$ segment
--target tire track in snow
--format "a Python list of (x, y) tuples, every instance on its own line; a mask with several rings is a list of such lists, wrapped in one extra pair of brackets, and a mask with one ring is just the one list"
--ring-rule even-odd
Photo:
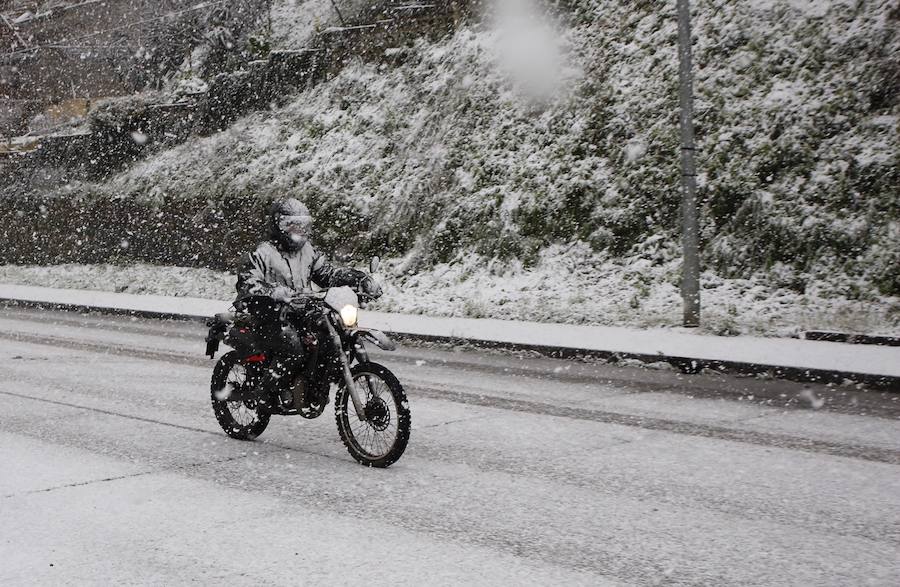
[(71, 488), (80, 487), (101, 483), (105, 483), (145, 476), (164, 473), (182, 471), (205, 466), (236, 461), (248, 457), (244, 454), (239, 456), (194, 463), (190, 463), (169, 467), (148, 470), (127, 474), (76, 482), (7, 494), (0, 496), (5, 499), (29, 495), (45, 493)]

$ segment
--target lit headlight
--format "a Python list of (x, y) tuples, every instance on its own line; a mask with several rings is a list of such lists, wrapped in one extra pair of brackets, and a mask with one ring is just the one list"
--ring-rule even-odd
[(344, 325), (348, 327), (352, 327), (356, 325), (358, 318), (358, 310), (356, 306), (350, 305), (346, 305), (341, 309), (340, 314), (343, 321)]

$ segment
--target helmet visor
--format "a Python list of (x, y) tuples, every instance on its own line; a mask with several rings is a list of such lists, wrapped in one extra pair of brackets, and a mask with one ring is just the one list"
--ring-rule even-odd
[(308, 232), (312, 223), (312, 217), (308, 215), (301, 215), (299, 216), (281, 216), (279, 219), (278, 226), (281, 231), (286, 233), (295, 232), (299, 232), (304, 233)]

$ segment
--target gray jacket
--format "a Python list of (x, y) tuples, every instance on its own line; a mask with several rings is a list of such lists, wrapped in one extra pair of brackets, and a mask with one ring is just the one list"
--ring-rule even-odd
[(264, 241), (254, 251), (245, 256), (238, 271), (236, 304), (245, 298), (251, 296), (270, 296), (276, 287), (281, 286), (291, 288), (299, 292), (311, 292), (313, 284), (323, 288), (347, 285), (356, 286), (367, 274), (353, 269), (335, 267), (308, 242), (298, 251), (283, 250), (270, 241)]

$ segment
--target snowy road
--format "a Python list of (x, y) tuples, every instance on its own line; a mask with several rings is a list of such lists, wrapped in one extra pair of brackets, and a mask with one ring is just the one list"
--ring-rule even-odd
[(674, 584), (895, 585), (900, 572), (900, 410), (896, 396), (715, 376), (684, 377), (673, 372), (414, 347), (377, 357), (397, 372), (410, 397), (414, 430), (407, 454), (389, 470), (369, 470), (356, 465), (339, 441), (330, 411), (317, 421), (275, 417), (261, 440), (248, 444), (225, 438), (211, 414), (207, 390), (212, 363), (203, 357), (202, 325), (0, 308), (0, 584), (228, 582), (235, 585), (276, 584)]

